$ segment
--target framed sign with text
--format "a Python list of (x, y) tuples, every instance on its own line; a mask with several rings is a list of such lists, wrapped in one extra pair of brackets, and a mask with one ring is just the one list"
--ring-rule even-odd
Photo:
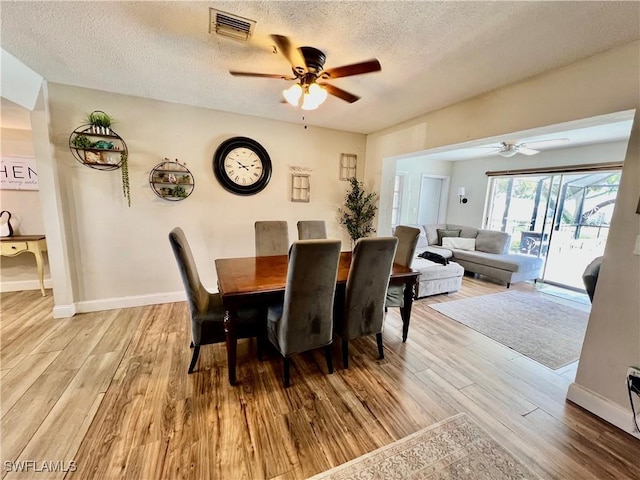
[(2, 156), (0, 167), (0, 189), (13, 190), (39, 190), (37, 169), (36, 168), (36, 159), (32, 157), (6, 156)]

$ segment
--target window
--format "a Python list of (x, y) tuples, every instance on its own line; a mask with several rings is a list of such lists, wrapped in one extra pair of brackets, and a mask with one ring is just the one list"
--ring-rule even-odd
[(400, 222), (401, 209), (402, 199), (402, 194), (404, 175), (395, 175), (393, 196), (392, 214), (391, 223), (392, 227), (398, 225)]

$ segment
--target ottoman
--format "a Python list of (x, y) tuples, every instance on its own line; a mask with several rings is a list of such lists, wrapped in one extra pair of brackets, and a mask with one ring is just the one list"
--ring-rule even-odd
[(432, 295), (455, 292), (460, 289), (464, 272), (464, 268), (457, 263), (450, 261), (448, 265), (443, 265), (419, 257), (415, 257), (411, 265), (411, 268), (420, 272), (420, 276), (418, 278), (416, 298), (420, 298)]

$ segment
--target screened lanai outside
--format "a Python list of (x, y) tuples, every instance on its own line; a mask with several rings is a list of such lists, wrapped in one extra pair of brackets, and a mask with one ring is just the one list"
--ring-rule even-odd
[(492, 177), (490, 187), (490, 201), (486, 228), (504, 231), (512, 235), (511, 253), (539, 256), (545, 259), (542, 281), (584, 291), (582, 275), (585, 268), (595, 257), (603, 255), (619, 185), (620, 169), (596, 172)]

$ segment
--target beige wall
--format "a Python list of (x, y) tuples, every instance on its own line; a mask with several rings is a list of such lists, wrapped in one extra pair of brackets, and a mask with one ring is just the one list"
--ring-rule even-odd
[[(0, 209), (10, 211), (12, 215), (11, 220), (15, 235), (44, 234), (44, 228), (39, 191), (19, 190), (0, 190)], [(10, 291), (28, 289), (39, 289), (39, 286), (34, 257), (29, 252), (13, 257), (1, 257), (0, 287), (1, 291)], [(3, 156), (19, 156), (34, 157), (34, 152), (32, 134), (30, 130), (2, 127), (0, 131), (0, 151)], [(48, 265), (45, 265), (45, 277), (47, 281), (47, 286), (50, 286), (49, 279)], [(2, 124), (5, 125), (3, 112)], [(27, 117), (29, 112), (25, 110)]]
[[(323, 219), (327, 221), (328, 235), (343, 239), (343, 248), (348, 248), (347, 238), (337, 221), (337, 208), (341, 205), (348, 183), (337, 180), (340, 153), (356, 153), (362, 164), (365, 151), (365, 135), (328, 130), (199, 108), (49, 83), (50, 134), (57, 166), (64, 213), (68, 216), (67, 234), (69, 247), (78, 266), (72, 274), (74, 278), (74, 297), (80, 311), (110, 307), (125, 304), (161, 301), (163, 295), (183, 291), (167, 237), (169, 231), (176, 226), (183, 227), (191, 243), (204, 285), (215, 291), (217, 280), (213, 263), (215, 258), (254, 255), (253, 223), (257, 220), (288, 220), (291, 240), (297, 239), (296, 222), (301, 219)], [(98, 171), (82, 165), (74, 159), (68, 148), (69, 133), (82, 123), (87, 113), (97, 109), (105, 111), (115, 119), (114, 130), (123, 137), (128, 146), (132, 206), (128, 208), (122, 194), (120, 171)], [(228, 193), (217, 183), (212, 170), (212, 156), (221, 142), (232, 136), (247, 136), (260, 142), (269, 153), (273, 164), (273, 175), (267, 188), (255, 196), (243, 197)], [(195, 190), (191, 196), (181, 202), (168, 202), (157, 197), (148, 185), (149, 171), (166, 157), (183, 161), (195, 176)], [(309, 168), (311, 176), (311, 203), (294, 203), (290, 201), (291, 166)]]
[[(426, 115), (368, 136), (365, 181), (370, 187), (381, 191), (378, 231), (383, 235), (389, 231), (390, 194), (395, 166), (390, 157), (447, 145), (626, 110), (640, 108), (640, 41), (630, 44), (531, 79)], [(622, 178), (603, 266), (573, 390), (583, 395), (572, 394), (571, 398), (593, 412), (631, 433), (631, 417), (624, 380), (628, 365), (640, 365), (640, 256), (632, 255), (633, 245), (640, 230), (640, 217), (635, 212), (640, 194), (640, 139), (637, 122), (626, 155)]]

